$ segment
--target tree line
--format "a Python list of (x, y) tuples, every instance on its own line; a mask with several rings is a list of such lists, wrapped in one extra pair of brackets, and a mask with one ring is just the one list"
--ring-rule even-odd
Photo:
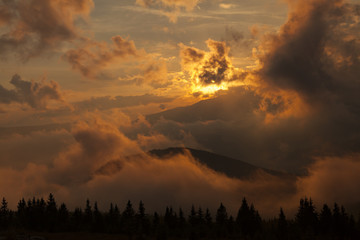
[(18, 202), (16, 211), (9, 210), (8, 203), (5, 198), (2, 199), (0, 211), (0, 233), (12, 230), (24, 230), (40, 232), (91, 232), (126, 235), (130, 238), (143, 239), (278, 239), (360, 239), (360, 219), (355, 220), (354, 216), (346, 212), (345, 208), (335, 203), (330, 208), (326, 203), (318, 212), (311, 199), (305, 198), (300, 200), (298, 210), (294, 218), (287, 218), (283, 210), (279, 209), (279, 215), (272, 219), (263, 220), (253, 204), (248, 204), (247, 199), (243, 199), (236, 216), (229, 215), (222, 202), (213, 216), (209, 209), (191, 207), (190, 214), (186, 215), (181, 207), (176, 210), (169, 206), (165, 207), (165, 214), (161, 215), (156, 212), (150, 214), (146, 212), (144, 204), (141, 200), (135, 210), (130, 200), (121, 212), (116, 204), (111, 203), (107, 211), (100, 211), (97, 202), (92, 203), (88, 200), (83, 208), (76, 208), (70, 212), (65, 203), (57, 204), (53, 195), (51, 193), (46, 201), (42, 198), (22, 199)]

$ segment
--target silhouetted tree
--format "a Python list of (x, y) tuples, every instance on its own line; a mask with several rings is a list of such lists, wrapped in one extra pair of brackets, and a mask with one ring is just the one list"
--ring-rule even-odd
[(261, 225), (261, 219), (258, 213), (255, 209), (253, 205), (249, 206), (245, 198), (243, 198), (241, 208), (240, 206), (236, 220), (237, 225), (240, 230), (241, 234), (244, 236), (254, 236), (255, 232), (260, 231)]
[(57, 226), (57, 205), (54, 197), (52, 193), (50, 193), (46, 204), (46, 220), (47, 230), (51, 232), (55, 230)]
[(144, 205), (142, 201), (140, 201), (139, 204), (138, 212), (136, 214), (136, 231), (141, 238), (145, 237), (144, 236), (149, 234), (150, 228), (150, 222), (146, 214), (145, 213), (145, 209)]
[(98, 232), (104, 232), (105, 227), (104, 222), (103, 216), (101, 212), (99, 211), (97, 202), (94, 203), (94, 208), (93, 215), (94, 217), (93, 226), (92, 230)]
[(68, 230), (69, 220), (69, 212), (65, 204), (66, 203), (62, 203), (59, 208), (58, 213), (58, 226), (60, 230), (64, 231)]
[(135, 231), (135, 227), (134, 218), (135, 212), (132, 206), (132, 204), (130, 200), (127, 203), (126, 207), (122, 214), (121, 218), (123, 231), (131, 238), (132, 238), (132, 236)]
[(85, 211), (84, 209), (83, 224), (83, 228), (87, 230), (91, 230), (92, 225), (93, 221), (93, 215), (92, 206), (90, 205), (90, 201), (88, 198), (86, 201)]
[(210, 211), (207, 207), (206, 209), (205, 216), (205, 221), (207, 225), (211, 227), (212, 223), (212, 219)]
[(330, 235), (333, 227), (333, 218), (332, 213), (330, 209), (327, 204), (324, 204), (319, 216), (319, 229), (320, 233), (324, 235)]
[(227, 211), (225, 206), (221, 203), (220, 206), (217, 211), (216, 217), (216, 221), (217, 233), (218, 237), (225, 237), (226, 235), (226, 224), (228, 221), (228, 216)]
[(84, 218), (82, 209), (80, 208), (75, 208), (75, 209), (73, 213), (70, 218), (70, 230), (73, 231), (78, 231), (82, 230), (83, 226), (83, 218)]
[(0, 230), (6, 230), (9, 226), (10, 222), (10, 212), (8, 208), (8, 203), (4, 197), (2, 200), (2, 201), (0, 209)]
[(282, 208), (280, 208), (279, 219), (278, 217), (277, 228), (277, 238), (280, 240), (284, 240), (288, 239), (288, 224), (284, 213)]
[(26, 203), (24, 198), (23, 198), (18, 202), (16, 216), (17, 214), (18, 226), (26, 227)]
[(185, 235), (185, 231), (184, 233), (186, 226), (186, 220), (184, 216), (184, 212), (183, 212), (182, 208), (179, 208), (178, 216), (179, 214), (178, 221), (178, 225), (177, 223), (179, 232), (179, 237), (184, 237)]
[(109, 211), (106, 217), (106, 224), (110, 233), (115, 233), (119, 232), (120, 222), (120, 212), (116, 204), (115, 203), (115, 207), (111, 202)]
[(305, 234), (310, 237), (315, 235), (317, 230), (318, 222), (317, 214), (315, 210), (315, 208), (311, 199), (309, 200), (305, 197), (305, 198), (300, 200), (300, 204), (297, 215), (296, 216), (296, 221), (297, 223)]

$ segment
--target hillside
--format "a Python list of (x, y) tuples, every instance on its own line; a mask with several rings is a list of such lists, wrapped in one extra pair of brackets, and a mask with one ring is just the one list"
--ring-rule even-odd
[(154, 156), (161, 158), (167, 158), (177, 154), (183, 154), (186, 150), (190, 152), (193, 157), (201, 163), (206, 165), (210, 168), (218, 172), (224, 173), (230, 177), (240, 178), (240, 179), (249, 177), (257, 171), (262, 170), (272, 175), (279, 176), (288, 176), (288, 174), (255, 166), (245, 162), (235, 159), (217, 154), (206, 151), (193, 149), (189, 148), (170, 148), (166, 149), (159, 149), (151, 150), (149, 153)]

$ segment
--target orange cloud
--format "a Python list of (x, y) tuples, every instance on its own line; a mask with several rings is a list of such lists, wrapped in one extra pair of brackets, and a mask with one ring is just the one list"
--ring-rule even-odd
[(123, 61), (131, 57), (141, 57), (144, 53), (144, 52), (137, 50), (134, 42), (123, 38), (119, 36), (112, 37), (112, 42), (113, 42), (111, 46), (105, 42), (98, 42), (89, 40), (85, 42), (85, 45), (80, 47), (76, 49), (69, 50), (62, 58), (67, 61), (71, 64), (73, 69), (81, 72), (83, 76), (90, 78), (98, 78), (104, 68), (119, 61)]
[(42, 81), (43, 82), (28, 81), (24, 80), (18, 75), (14, 75), (10, 82), (16, 89), (9, 90), (0, 85), (0, 103), (9, 104), (13, 102), (24, 103), (28, 105), (33, 108), (42, 109), (46, 108), (50, 100), (59, 101), (57, 102), (65, 103), (64, 97), (62, 91), (61, 93), (60, 87), (57, 82), (52, 81), (48, 82)]
[(299, 191), (299, 196), (310, 196), (318, 202), (323, 203), (327, 202), (330, 203), (336, 202), (339, 204), (343, 204), (349, 208), (358, 207), (358, 203), (360, 202), (360, 178), (359, 174), (360, 168), (360, 158), (358, 154), (341, 157), (325, 157), (317, 158), (315, 163), (308, 167), (309, 175), (298, 179), (297, 184)]
[(207, 52), (194, 48), (186, 46), (183, 44), (179, 44), (181, 49), (180, 52), (182, 66), (183, 70), (189, 74), (190, 79), (192, 86), (192, 91), (195, 95), (199, 93), (206, 94), (213, 94), (217, 91), (222, 90), (227, 90), (229, 86), (240, 85), (238, 84), (248, 76), (246, 72), (233, 66), (229, 55), (230, 48), (223, 42), (215, 41), (210, 39), (206, 41), (209, 50), (211, 51)]
[(67, 202), (72, 207), (81, 205), (86, 197), (99, 201), (101, 207), (107, 206), (110, 201), (120, 203), (124, 202), (129, 199), (133, 201), (143, 200), (150, 209), (160, 210), (166, 205), (189, 207), (194, 204), (215, 209), (222, 200), (231, 212), (235, 212), (239, 206), (243, 197), (248, 197), (264, 214), (272, 214), (268, 207), (278, 201), (279, 196), (288, 196), (293, 190), (292, 180), (286, 181), (260, 171), (252, 179), (235, 179), (214, 171), (196, 161), (190, 154), (181, 154), (165, 159), (161, 159), (148, 155), (141, 150), (138, 144), (150, 147), (154, 144), (154, 140), (160, 143), (166, 141), (165, 136), (155, 135), (151, 141), (148, 136), (135, 140), (131, 140), (123, 135), (118, 129), (117, 124), (106, 122), (98, 117), (94, 117), (90, 122), (79, 122), (73, 129), (72, 133), (74, 141), (70, 142), (68, 147), (57, 154), (53, 161), (48, 163), (34, 163), (30, 160), (26, 166), (15, 170), (5, 166), (0, 167), (0, 188), (5, 197), (10, 200), (13, 208), (20, 197), (45, 196), (50, 192), (54, 193), (58, 200)]
[(159, 7), (169, 19), (173, 23), (177, 22), (177, 19), (180, 11), (184, 9), (187, 11), (191, 11), (203, 0), (136, 0), (136, 4), (141, 6), (144, 7)]
[(51, 1), (45, 0), (26, 0), (6, 1), (2, 0), (0, 3), (0, 25), (6, 26), (5, 31), (0, 37), (0, 52), (3, 56), (7, 54), (17, 54), (21, 59), (25, 61), (32, 57), (37, 56), (48, 49), (54, 49), (64, 42), (69, 42), (79, 38), (79, 30), (75, 25), (75, 20), (79, 18), (86, 18), (90, 12), (94, 5), (92, 0), (81, 0), (77, 1), (63, 0), (55, 0)]

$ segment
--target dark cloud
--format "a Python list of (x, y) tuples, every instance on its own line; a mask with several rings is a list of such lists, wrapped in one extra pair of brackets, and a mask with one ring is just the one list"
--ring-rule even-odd
[(262, 78), (270, 84), (281, 88), (294, 90), (309, 98), (310, 102), (316, 99), (323, 100), (328, 95), (353, 94), (354, 83), (357, 82), (354, 74), (358, 71), (359, 60), (356, 56), (360, 54), (359, 42), (355, 39), (359, 37), (358, 31), (354, 31), (354, 25), (359, 25), (353, 17), (356, 6), (344, 3), (346, 1), (335, 0), (325, 1), (314, 0), (310, 1), (298, 1), (291, 6), (291, 10), (288, 21), (280, 28), (280, 34), (269, 36), (265, 44), (269, 46), (269, 50), (261, 59), (263, 64), (263, 68), (260, 72)]
[[(290, 10), (289, 17), (278, 33), (265, 35), (261, 48), (266, 51), (260, 57), (261, 64), (255, 73), (249, 72), (250, 78), (255, 79), (253, 87), (242, 87), (230, 90), (227, 95), (200, 102), (188, 107), (175, 109), (149, 116), (148, 120), (158, 132), (170, 138), (176, 138), (179, 134), (184, 132), (191, 135), (201, 146), (212, 151), (270, 168), (283, 169), (300, 173), (315, 161), (315, 157), (338, 156), (339, 158), (359, 151), (360, 141), (360, 100), (359, 96), (360, 87), (359, 76), (360, 62), (358, 57), (360, 52), (358, 11), (359, 7), (342, 1), (333, 1), (311, 0), (309, 1), (290, 1)], [(213, 49), (215, 56), (221, 57), (224, 49), (221, 44), (214, 44)], [(213, 77), (205, 71), (204, 76)], [(240, 40), (242, 36), (235, 36)], [(208, 66), (212, 65), (210, 60)]]
[(69, 50), (63, 57), (63, 59), (71, 64), (73, 69), (81, 72), (82, 75), (89, 78), (100, 78), (105, 74), (101, 71), (109, 65), (117, 62), (122, 61), (130, 57), (142, 57), (146, 54), (144, 52), (137, 50), (134, 42), (123, 38), (120, 36), (113, 36), (112, 39), (112, 45), (110, 45), (105, 42), (99, 42), (88, 40), (83, 45), (78, 48)]
[(182, 49), (180, 53), (180, 55), (182, 60), (182, 64), (185, 65), (189, 63), (197, 63), (201, 61), (204, 58), (205, 54), (204, 52), (200, 50), (193, 47), (186, 46), (181, 44), (180, 46)]
[(246, 72), (236, 68), (232, 66), (232, 64), (229, 55), (230, 48), (226, 44), (226, 42), (222, 41), (216, 41), (209, 39), (205, 42), (210, 50), (208, 53), (198, 49), (180, 44), (179, 45), (181, 49), (180, 54), (182, 61), (182, 66), (183, 70), (189, 74), (192, 82), (195, 86), (199, 87), (201, 92), (201, 87), (205, 87), (211, 85), (215, 85), (219, 86), (223, 83), (227, 83), (236, 80), (241, 81), (247, 76)]
[(200, 82), (204, 84), (204, 85), (213, 84), (217, 84), (221, 83), (225, 78), (226, 80), (225, 72), (230, 68), (229, 64), (230, 64), (226, 56), (228, 51), (226, 46), (225, 44), (221, 42), (210, 41), (209, 40), (208, 45), (210, 49), (214, 50), (214, 54), (208, 59), (205, 62), (200, 71), (202, 72), (198, 75)]
[(4, 58), (7, 54), (13, 54), (25, 61), (32, 57), (37, 56), (48, 49), (53, 49), (63, 42), (69, 42), (79, 38), (78, 30), (75, 25), (75, 20), (79, 18), (83, 18), (88, 15), (93, 5), (92, 0), (81, 0), (77, 1), (59, 0), (50, 1), (46, 0), (16, 0), (12, 1), (6, 0), (0, 0), (0, 24), (4, 29), (0, 37), (0, 52)]
[(13, 102), (22, 103), (27, 103), (30, 107), (39, 109), (46, 108), (49, 100), (54, 100), (60, 102), (64, 102), (64, 98), (59, 86), (56, 82), (52, 81), (48, 82), (43, 81), (41, 82), (28, 81), (24, 80), (18, 75), (14, 75), (10, 82), (16, 89), (9, 90), (0, 85), (0, 103), (9, 104)]

